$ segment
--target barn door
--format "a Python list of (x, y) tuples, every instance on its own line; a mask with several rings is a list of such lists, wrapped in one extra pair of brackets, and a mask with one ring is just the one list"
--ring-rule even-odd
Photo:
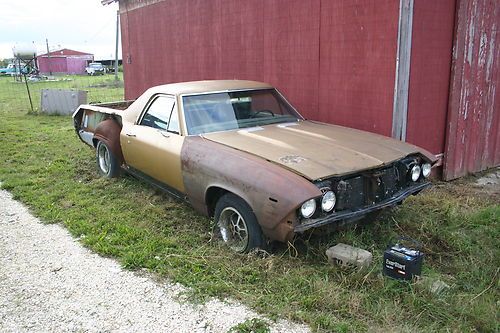
[(457, 178), (471, 172), (477, 172), (500, 164), (500, 140), (499, 125), (500, 121), (498, 80), (500, 53), (499, 37), (497, 30), (500, 23), (500, 7), (497, 1), (483, 0), (457, 0), (457, 11), (453, 52), (452, 69), (447, 124), (447, 136), (446, 140), (443, 175), (446, 180)]

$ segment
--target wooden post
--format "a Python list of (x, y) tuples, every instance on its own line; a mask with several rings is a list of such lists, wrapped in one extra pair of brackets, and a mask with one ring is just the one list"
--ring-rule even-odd
[(50, 53), (49, 48), (48, 39), (46, 39), (46, 43), (47, 53), (48, 60), (47, 62), (49, 71), (49, 75), (52, 75), (51, 64)]
[(392, 133), (392, 137), (405, 141), (406, 137), (408, 106), (409, 85), (412, 38), (413, 8), (414, 0), (400, 0), (399, 24), (398, 31), (398, 38), (396, 64), (396, 72), (394, 94)]
[(115, 61), (114, 66), (115, 76), (115, 80), (118, 81), (118, 56), (119, 38), (119, 10), (117, 11), (116, 26), (116, 31), (115, 50)]

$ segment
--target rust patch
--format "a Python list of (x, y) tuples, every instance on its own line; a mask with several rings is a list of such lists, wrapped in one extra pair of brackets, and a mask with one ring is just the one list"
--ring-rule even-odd
[(124, 163), (124, 159), (121, 148), (120, 143), (120, 138), (121, 126), (113, 119), (109, 118), (109, 119), (102, 121), (97, 127), (94, 133), (94, 138), (102, 141), (106, 143), (109, 147), (121, 165)]
[(253, 210), (265, 235), (274, 240), (285, 241), (293, 238), (293, 225), (289, 223), (290, 216), (294, 216), (297, 208), (308, 199), (321, 195), (321, 191), (312, 183), (306, 179), (273, 163), (246, 153), (202, 138), (192, 136), (185, 139), (181, 155), (184, 182), (187, 196), (193, 207), (205, 214), (209, 211), (205, 199), (208, 188), (217, 187), (233, 193), (247, 202)]

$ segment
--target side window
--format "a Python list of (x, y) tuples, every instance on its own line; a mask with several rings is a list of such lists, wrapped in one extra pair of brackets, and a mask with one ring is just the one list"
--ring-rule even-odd
[(172, 112), (173, 107), (176, 101), (172, 98), (164, 96), (159, 96), (150, 104), (139, 125), (147, 126), (163, 130), (167, 130), (170, 116)]

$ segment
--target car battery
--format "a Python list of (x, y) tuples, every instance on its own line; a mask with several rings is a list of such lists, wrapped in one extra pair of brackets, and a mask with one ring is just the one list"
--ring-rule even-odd
[[(415, 276), (419, 276), (421, 272), (424, 254), (421, 251), (418, 242), (404, 238), (402, 238), (395, 244), (391, 245), (384, 251), (383, 262), (383, 274), (395, 279), (410, 280)], [(400, 242), (404, 240), (406, 244), (404, 245)], [(405, 245), (409, 243), (412, 245)]]

